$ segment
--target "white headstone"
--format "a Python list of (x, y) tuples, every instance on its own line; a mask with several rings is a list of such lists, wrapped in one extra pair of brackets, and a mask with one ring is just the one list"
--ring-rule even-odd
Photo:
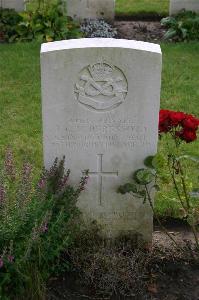
[(106, 237), (116, 237), (122, 234), (140, 234), (147, 241), (151, 241), (152, 233), (152, 212), (149, 205), (131, 195), (121, 195), (116, 192), (119, 185), (131, 181), (133, 172), (139, 168), (143, 167), (143, 160), (148, 156), (156, 153), (158, 137), (158, 119), (160, 95), (161, 69), (161, 52), (160, 45), (135, 41), (110, 39), (77, 39), (43, 44), (41, 50), (42, 90), (43, 108), (43, 141), (45, 166), (49, 168), (56, 157), (66, 156), (66, 166), (71, 169), (71, 175), (72, 183), (77, 183), (82, 174), (83, 170), (89, 169), (90, 178), (85, 192), (80, 196), (79, 207), (87, 218), (96, 219), (101, 226)]
[(0, 0), (0, 5), (3, 9), (4, 8), (14, 9), (19, 12), (24, 10), (24, 0)]
[(173, 15), (178, 13), (182, 10), (184, 9), (190, 11), (199, 12), (199, 0), (170, 0), (170, 15)]
[(85, 19), (100, 19), (102, 18), (110, 21), (114, 19), (115, 11), (115, 0), (67, 0), (67, 15), (72, 17), (72, 18), (76, 20), (81, 21)]

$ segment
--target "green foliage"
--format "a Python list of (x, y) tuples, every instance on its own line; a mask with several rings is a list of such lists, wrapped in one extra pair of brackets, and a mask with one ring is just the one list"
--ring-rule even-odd
[(152, 184), (155, 189), (158, 191), (159, 187), (157, 183), (157, 177), (160, 174), (163, 163), (161, 156), (158, 154), (155, 156), (148, 156), (144, 161), (145, 168), (143, 168), (139, 169), (134, 172), (132, 177), (133, 181), (132, 183), (127, 183), (119, 187), (118, 190), (119, 193), (124, 194), (131, 192), (135, 194), (139, 197), (142, 197), (146, 195), (145, 190), (142, 188), (150, 184)]
[(9, 9), (1, 9), (0, 7), (0, 41), (8, 41), (10, 37), (16, 35), (16, 28), (19, 23), (22, 22), (23, 18), (18, 13), (13, 10)]
[(136, 197), (141, 198), (143, 199), (143, 203), (145, 203), (147, 199), (147, 193), (146, 186), (150, 184), (152, 189), (153, 188), (157, 189), (159, 188), (156, 182), (157, 178), (157, 172), (155, 168), (155, 165), (157, 165), (156, 158), (155, 156), (150, 156), (145, 159), (144, 163), (146, 167), (146, 168), (139, 169), (134, 172), (132, 177), (133, 181), (132, 183), (127, 183), (123, 185), (118, 188), (117, 192), (123, 194), (130, 193), (130, 192), (136, 196)]
[(177, 159), (178, 161), (184, 159), (185, 159), (195, 162), (199, 163), (199, 156), (186, 155), (182, 155), (178, 157), (176, 157), (176, 161)]
[(133, 177), (134, 177), (135, 182), (138, 184), (142, 185), (146, 185), (150, 183), (154, 180), (156, 173), (152, 171), (151, 167), (148, 169), (140, 169), (135, 172)]
[[(190, 226), (192, 230), (197, 247), (199, 248), (199, 243), (197, 230), (197, 226), (199, 223), (199, 188), (198, 184), (199, 156), (186, 154), (182, 154), (181, 146), (184, 141), (179, 141), (179, 137), (170, 133), (164, 134), (168, 140), (167, 143), (167, 153), (165, 156), (158, 154), (155, 156), (149, 156), (143, 161), (146, 167), (135, 171), (133, 175), (134, 182), (124, 184), (118, 188), (118, 193), (124, 194), (131, 193), (135, 196), (143, 199), (143, 203), (148, 201), (156, 218), (161, 226), (161, 222), (155, 211), (151, 193), (155, 190), (161, 193), (161, 188), (166, 184), (171, 184), (175, 193), (174, 200), (177, 201), (180, 208), (181, 216)], [(192, 167), (191, 171), (193, 174), (194, 166), (197, 171), (197, 177), (196, 181), (192, 183), (189, 173), (190, 166)], [(189, 165), (187, 165), (187, 160), (195, 164), (197, 166)], [(173, 239), (167, 231), (167, 235), (173, 240)], [(169, 142), (173, 142), (172, 147)], [(197, 186), (193, 186), (195, 182)]]
[(53, 165), (49, 171), (43, 170), (39, 180), (34, 184), (32, 177), (32, 166), (26, 162), (21, 169), (17, 169), (13, 161), (12, 152), (8, 149), (1, 173), (0, 180), (0, 298), (21, 296), (20, 300), (28, 294), (28, 299), (38, 299), (42, 298), (44, 292), (45, 284), (49, 276), (68, 268), (69, 264), (67, 260), (60, 263), (61, 253), (73, 242), (74, 231), (75, 227), (73, 223), (74, 218), (80, 214), (76, 206), (77, 199), (80, 193), (84, 188), (87, 176), (82, 177), (79, 187), (75, 189), (68, 184), (69, 170), (65, 174), (64, 169), (64, 159), (60, 162), (56, 159)]
[(137, 191), (137, 187), (136, 184), (132, 183), (127, 183), (123, 185), (118, 188), (118, 193), (125, 194), (130, 192), (137, 193), (138, 189)]
[(167, 39), (172, 39), (178, 41), (184, 41), (199, 40), (199, 15), (194, 12), (188, 11), (183, 11), (174, 17), (169, 17), (163, 18), (160, 23), (168, 28), (168, 30), (165, 34), (164, 38)]
[(11, 10), (1, 10), (0, 14), (4, 15), (3, 16), (3, 20), (0, 24), (0, 30), (3, 41), (10, 42), (19, 41), (17, 42), (37, 40), (41, 42), (47, 42), (66, 39), (79, 37), (81, 34), (78, 25), (74, 23), (65, 16), (62, 1), (58, 1), (55, 3), (51, 3), (51, 5), (38, 7), (35, 11), (29, 11), (19, 14)]

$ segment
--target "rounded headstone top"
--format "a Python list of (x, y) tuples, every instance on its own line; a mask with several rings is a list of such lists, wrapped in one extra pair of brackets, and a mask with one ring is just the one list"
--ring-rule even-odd
[(161, 50), (160, 45), (152, 43), (145, 42), (133, 40), (120, 39), (108, 38), (94, 38), (90, 39), (86, 38), (81, 38), (83, 39), (72, 39), (46, 43), (42, 44), (41, 49), (41, 53), (56, 51), (63, 50), (73, 49), (90, 48), (121, 48), (138, 50), (152, 52), (161, 54)]

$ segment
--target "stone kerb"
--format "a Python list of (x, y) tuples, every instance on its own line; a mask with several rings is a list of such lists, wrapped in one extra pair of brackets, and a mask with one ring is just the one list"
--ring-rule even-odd
[(24, 10), (25, 8), (25, 4), (24, 0), (0, 0), (0, 5), (3, 9), (4, 8), (14, 9), (19, 12)]
[(67, 6), (67, 15), (72, 17), (75, 20), (82, 21), (85, 19), (102, 19), (102, 18), (108, 21), (112, 21), (114, 20), (115, 12), (115, 0), (67, 0), (66, 4)]
[(199, 0), (170, 0), (170, 15), (174, 15), (178, 13), (182, 10), (184, 9), (188, 11), (190, 11), (199, 12)]

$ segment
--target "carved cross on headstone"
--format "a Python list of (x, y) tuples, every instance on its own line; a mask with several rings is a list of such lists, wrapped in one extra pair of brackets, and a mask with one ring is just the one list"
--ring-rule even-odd
[(103, 154), (98, 154), (97, 157), (97, 171), (89, 171), (89, 175), (99, 176), (98, 177), (98, 195), (99, 203), (102, 207), (102, 196), (103, 180), (103, 176), (118, 176), (118, 171), (114, 172), (107, 172), (103, 171)]

